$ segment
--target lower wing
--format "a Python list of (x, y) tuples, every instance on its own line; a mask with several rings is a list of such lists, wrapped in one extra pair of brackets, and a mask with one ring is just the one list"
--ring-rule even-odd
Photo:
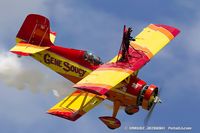
[(62, 100), (50, 109), (49, 108), (48, 113), (53, 115), (67, 119), (73, 121), (77, 120), (79, 118), (86, 113), (92, 109), (104, 100), (106, 98), (103, 96), (99, 96), (95, 94), (87, 92), (81, 90), (77, 90)]

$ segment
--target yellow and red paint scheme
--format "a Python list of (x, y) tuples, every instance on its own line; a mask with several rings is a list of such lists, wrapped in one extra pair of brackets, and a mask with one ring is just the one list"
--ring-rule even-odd
[(34, 58), (39, 61), (43, 64), (50, 68), (64, 77), (68, 79), (74, 83), (76, 83), (86, 76), (93, 70), (98, 66), (91, 65), (90, 63), (86, 62), (84, 62), (84, 51), (72, 49), (59, 47), (57, 46), (51, 46), (50, 49), (44, 51), (31, 55)]
[(138, 71), (157, 53), (171, 40), (179, 33), (179, 29), (165, 25), (151, 24), (145, 28), (142, 32), (135, 37), (135, 41), (130, 42), (128, 62), (122, 62), (117, 60), (121, 55), (121, 50), (110, 62), (103, 64), (94, 64), (85, 59), (85, 55), (86, 51), (56, 46), (54, 44), (56, 33), (50, 31), (49, 21), (46, 17), (34, 14), (27, 15), (27, 17), (17, 35), (16, 40), (17, 44), (10, 51), (21, 56), (30, 56), (37, 60), (54, 71), (76, 84), (72, 86), (78, 89), (51, 108), (47, 113), (54, 115), (70, 120), (74, 121), (76, 120), (87, 112), (106, 99), (114, 102), (112, 117), (104, 116), (99, 119), (110, 128), (114, 129), (120, 127), (121, 123), (116, 117), (120, 106), (124, 106), (127, 114), (133, 114), (139, 111), (139, 105), (144, 109), (149, 110), (151, 107), (154, 99), (158, 92), (158, 88), (154, 85), (147, 85), (146, 82), (137, 77)]
[(74, 121), (76, 120), (83, 115), (93, 108), (93, 107), (98, 105), (100, 103), (105, 99), (105, 96), (101, 96), (90, 93), (80, 90), (76, 90), (76, 91), (72, 93), (72, 94), (65, 98), (53, 107), (50, 109), (48, 111), (49, 114), (55, 115), (69, 120)]

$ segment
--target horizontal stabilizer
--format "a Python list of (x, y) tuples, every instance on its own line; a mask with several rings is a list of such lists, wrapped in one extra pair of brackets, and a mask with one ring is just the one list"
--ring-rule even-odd
[(35, 45), (29, 44), (28, 43), (20, 42), (21, 43), (17, 43), (16, 46), (13, 47), (10, 51), (18, 55), (23, 56), (29, 56), (29, 55), (37, 53), (50, 48), (51, 47), (43, 47)]

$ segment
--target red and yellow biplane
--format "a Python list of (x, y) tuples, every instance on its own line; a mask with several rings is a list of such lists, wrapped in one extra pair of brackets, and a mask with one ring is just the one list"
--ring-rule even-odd
[(10, 51), (20, 56), (30, 56), (37, 60), (51, 69), (74, 83), (73, 87), (78, 89), (48, 110), (48, 113), (60, 117), (73, 121), (77, 120), (79, 118), (106, 99), (107, 99), (113, 102), (113, 112), (112, 116), (103, 116), (98, 118), (107, 126), (112, 129), (120, 127), (121, 123), (116, 117), (120, 106), (124, 107), (126, 113), (130, 115), (138, 112), (140, 106), (151, 113), (156, 103), (162, 102), (159, 97), (158, 87), (153, 84), (149, 85), (144, 81), (137, 77), (138, 71), (155, 55), (175, 37), (179, 34), (179, 30), (170, 26), (159, 24), (150, 24), (140, 33), (133, 39), (130, 35), (132, 29), (124, 27), (123, 38), (119, 52), (113, 59), (106, 63), (103, 63), (100, 58), (87, 51), (68, 48), (64, 48), (60, 46), (55, 46), (54, 43), (56, 37), (56, 33), (51, 31), (49, 21), (46, 17), (35, 14), (29, 14), (26, 18), (16, 37), (16, 45)]

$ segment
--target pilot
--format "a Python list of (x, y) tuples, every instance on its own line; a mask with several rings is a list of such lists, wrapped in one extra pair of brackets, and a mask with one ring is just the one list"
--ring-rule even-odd
[(84, 56), (85, 60), (91, 63), (92, 64), (96, 65), (103, 64), (100, 58), (100, 57), (94, 55), (90, 52), (86, 52)]
[(100, 58), (100, 57), (93, 55), (94, 63), (95, 64), (100, 65), (98, 64), (103, 64), (103, 63)]

